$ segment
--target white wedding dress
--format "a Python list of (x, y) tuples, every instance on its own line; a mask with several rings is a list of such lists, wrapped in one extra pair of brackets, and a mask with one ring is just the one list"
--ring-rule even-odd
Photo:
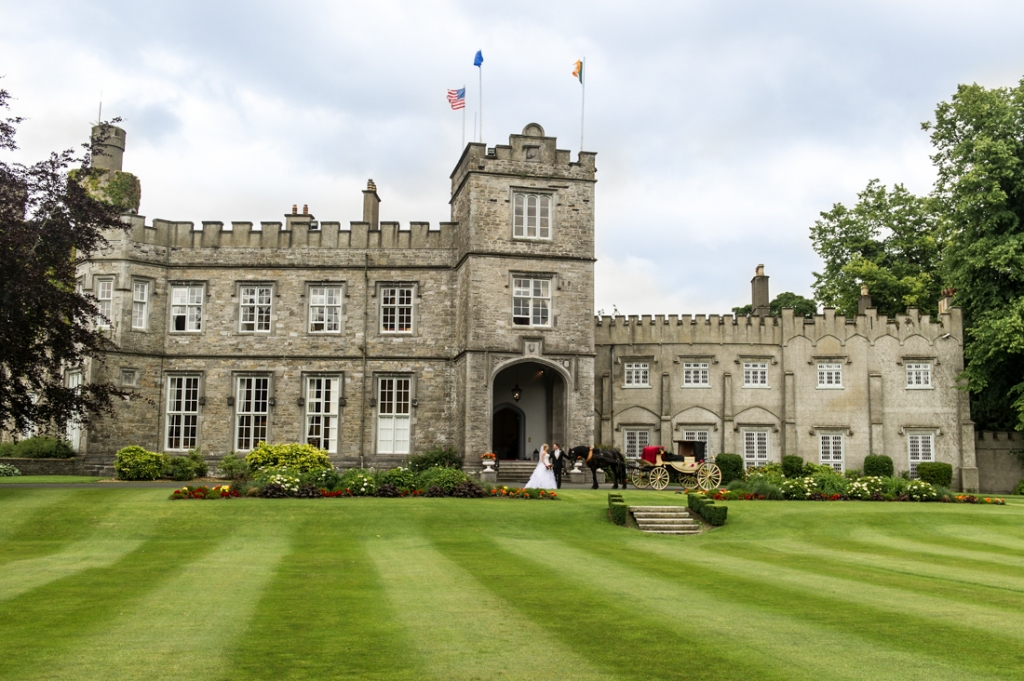
[(540, 458), (538, 464), (524, 488), (556, 489), (557, 487), (555, 476), (553, 470), (548, 467), (551, 463), (549, 453), (544, 453)]

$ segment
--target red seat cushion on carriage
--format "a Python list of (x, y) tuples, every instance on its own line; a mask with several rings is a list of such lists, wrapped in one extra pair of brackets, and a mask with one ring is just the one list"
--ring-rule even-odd
[(657, 456), (661, 449), (661, 446), (645, 446), (642, 452), (642, 459), (652, 464), (657, 464)]

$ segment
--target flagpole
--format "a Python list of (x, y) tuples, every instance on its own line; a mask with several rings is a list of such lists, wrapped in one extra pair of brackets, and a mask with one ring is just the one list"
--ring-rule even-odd
[[(465, 138), (466, 116), (466, 109), (463, 104), (462, 111), (463, 109), (462, 132), (462, 145), (460, 149), (460, 152), (465, 149)], [(463, 100), (465, 97), (465, 84), (463, 87)]]
[(482, 122), (483, 118), (482, 111), (482, 64), (478, 66), (479, 72), (479, 99), (480, 121), (479, 133), (480, 137), (479, 141), (482, 142)]
[(581, 83), (582, 87), (581, 106), (581, 140), (580, 151), (582, 152), (584, 148), (584, 129), (585, 107), (585, 85), (587, 78), (587, 70), (585, 64), (585, 57), (583, 57), (581, 61), (582, 62), (581, 73), (583, 77)]

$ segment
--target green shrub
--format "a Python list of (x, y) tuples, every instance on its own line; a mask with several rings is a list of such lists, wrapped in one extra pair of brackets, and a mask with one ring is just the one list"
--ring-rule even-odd
[(255, 484), (260, 497), (269, 498), (279, 498), (293, 496), (297, 493), (302, 485), (301, 477), (303, 473), (296, 469), (284, 467), (266, 467), (259, 470), (255, 475)]
[(14, 443), (4, 443), (9, 446), (0, 452), (0, 456), (14, 458), (72, 458), (76, 455), (69, 442), (51, 437), (38, 436), (24, 439)]
[(801, 477), (803, 473), (804, 462), (802, 457), (794, 455), (787, 455), (782, 457), (782, 463), (783, 475), (787, 478), (792, 478)]
[(330, 490), (334, 490), (339, 487), (342, 477), (340, 473), (332, 467), (327, 469), (317, 469), (300, 474), (300, 485), (303, 487), (311, 487), (317, 490), (325, 489)]
[(418, 476), (417, 485), (420, 489), (428, 490), (432, 487), (438, 487), (442, 489), (445, 495), (451, 495), (456, 486), (470, 479), (462, 470), (452, 468), (434, 467), (421, 472)]
[(910, 481), (901, 477), (887, 477), (882, 479), (882, 494), (896, 498), (906, 495)]
[(1017, 495), (1024, 495), (1024, 479), (1021, 479), (1017, 484), (1013, 490), (1012, 494)]
[(820, 471), (812, 476), (815, 485), (820, 492), (826, 495), (830, 496), (838, 494), (842, 495), (846, 495), (850, 485), (850, 481), (830, 467), (825, 467), (829, 470), (824, 471)]
[(627, 524), (628, 508), (621, 495), (610, 493), (608, 497), (609, 511), (610, 518), (615, 524), (623, 526)]
[(417, 473), (408, 468), (400, 466), (389, 470), (377, 473), (377, 481), (378, 485), (390, 484), (401, 490), (408, 490), (415, 489), (417, 485), (418, 479)]
[(20, 471), (14, 465), (0, 463), (0, 477), (16, 477), (21, 475)]
[(208, 467), (199, 450), (190, 450), (186, 456), (165, 456), (164, 467), (162, 477), (167, 477), (179, 481), (193, 480), (197, 477), (205, 477), (208, 473)]
[(862, 477), (864, 473), (859, 469), (847, 469), (843, 474), (848, 480), (854, 481)]
[(462, 470), (463, 460), (461, 456), (455, 449), (440, 446), (436, 446), (419, 455), (410, 456), (407, 460), (407, 467), (414, 472), (421, 472), (433, 467), (449, 468)]
[(376, 492), (377, 487), (376, 478), (373, 471), (365, 469), (349, 469), (343, 473), (337, 487), (339, 489), (346, 489), (356, 496), (373, 496)]
[(883, 455), (868, 455), (864, 461), (864, 475), (874, 477), (892, 477), (894, 470), (893, 462), (890, 457)]
[(165, 455), (147, 450), (139, 446), (129, 446), (121, 449), (116, 453), (114, 467), (118, 478), (124, 480), (155, 480), (161, 476), (165, 467)]
[(238, 456), (233, 452), (222, 457), (216, 466), (220, 477), (232, 480), (240, 480), (248, 477), (249, 472), (249, 468), (244, 458)]
[(772, 500), (782, 500), (784, 497), (782, 489), (780, 486), (763, 479), (757, 479), (746, 482), (745, 492), (760, 496), (764, 496), (765, 499)]
[(687, 495), (688, 507), (695, 513), (701, 516), (705, 521), (714, 526), (719, 526), (724, 525), (727, 515), (728, 507), (724, 506), (716, 506), (714, 501), (708, 498), (703, 494), (691, 493)]
[(747, 469), (744, 476), (747, 481), (764, 480), (778, 486), (782, 483), (785, 478), (780, 464), (776, 463), (769, 463), (760, 467)]
[(952, 480), (953, 468), (951, 464), (938, 462), (923, 462), (918, 464), (917, 471), (919, 479), (932, 485), (936, 485), (944, 487), (950, 487)]
[(291, 443), (287, 444), (271, 445), (261, 443), (246, 456), (246, 462), (251, 470), (255, 472), (268, 467), (284, 467), (302, 472), (307, 472), (318, 469), (332, 468), (327, 452), (308, 444)]
[(883, 485), (884, 478), (872, 476), (863, 476), (856, 480), (851, 482), (847, 491), (847, 496), (852, 499), (871, 500), (882, 495)]
[(724, 453), (718, 455), (715, 459), (715, 463), (721, 471), (722, 475), (722, 481), (721, 483), (724, 487), (734, 480), (743, 480), (744, 472), (743, 458), (736, 454)]
[(819, 464), (811, 462), (806, 462), (803, 467), (803, 477), (813, 476), (819, 473), (834, 473), (835, 469), (831, 465), (825, 464)]

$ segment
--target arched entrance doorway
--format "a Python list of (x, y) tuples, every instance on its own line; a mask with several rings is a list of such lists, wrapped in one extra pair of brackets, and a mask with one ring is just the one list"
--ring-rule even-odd
[(501, 459), (534, 459), (542, 444), (558, 442), (565, 448), (564, 436), (566, 429), (566, 383), (558, 371), (550, 366), (537, 362), (528, 361), (518, 363), (498, 373), (493, 380), (492, 450)]

